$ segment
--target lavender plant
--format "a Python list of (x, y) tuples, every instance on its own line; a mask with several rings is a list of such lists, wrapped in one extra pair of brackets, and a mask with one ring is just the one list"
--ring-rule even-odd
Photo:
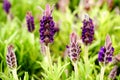
[(84, 57), (85, 55), (85, 61), (88, 61), (88, 45), (92, 43), (94, 39), (94, 25), (92, 19), (87, 15), (85, 15), (85, 17), (83, 21), (82, 34), (82, 41), (85, 45), (85, 52), (86, 50)]
[(70, 36), (70, 44), (71, 45), (67, 46), (68, 57), (69, 55), (70, 59), (71, 60), (74, 67), (75, 72), (75, 76), (76, 80), (78, 80), (78, 70), (77, 63), (79, 59), (79, 57), (81, 50), (81, 46), (79, 46), (78, 40), (77, 36), (75, 32), (73, 32)]
[(100, 80), (104, 80), (104, 74), (106, 65), (112, 61), (113, 51), (114, 53), (114, 47), (113, 49), (111, 39), (109, 35), (106, 36), (105, 46), (101, 47), (101, 48), (98, 54), (98, 60), (101, 64), (102, 63), (101, 67)]
[(87, 80), (88, 76), (88, 71), (90, 67), (89, 64), (89, 58), (88, 60), (89, 53), (88, 55), (89, 48), (88, 50), (90, 43), (91, 45), (94, 39), (94, 25), (92, 19), (86, 14), (84, 17), (83, 21), (82, 34), (81, 39), (82, 37), (82, 41), (84, 45), (84, 55), (83, 59), (84, 58), (85, 65), (86, 77)]
[(52, 10), (50, 9), (50, 5), (48, 4), (47, 3), (46, 8), (44, 12), (44, 14), (41, 20), (40, 21), (40, 30), (39, 28), (40, 36), (40, 40), (41, 44), (45, 44), (43, 46), (45, 47), (45, 51), (44, 52), (47, 57), (48, 61), (50, 66), (52, 67), (52, 62), (50, 54), (49, 45), (48, 44), (53, 42), (54, 40), (54, 36), (56, 31), (55, 28), (55, 24), (53, 20), (52, 14)]
[(29, 32), (33, 32), (35, 28), (34, 21), (34, 17), (33, 17), (31, 12), (27, 12), (26, 16), (26, 20), (27, 26)]
[(13, 46), (11, 45), (8, 46), (8, 51), (6, 56), (7, 64), (13, 75), (14, 79), (14, 80), (18, 80), (17, 71), (17, 63), (15, 54), (13, 50)]

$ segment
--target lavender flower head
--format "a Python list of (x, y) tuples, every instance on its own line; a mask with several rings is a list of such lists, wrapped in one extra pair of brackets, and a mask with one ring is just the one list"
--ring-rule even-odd
[(114, 53), (114, 47), (113, 49), (111, 39), (109, 35), (107, 35), (105, 43), (105, 46), (101, 47), (101, 48), (98, 54), (98, 58), (99, 62), (102, 62), (106, 64), (112, 61), (113, 51)]
[(85, 17), (83, 21), (82, 34), (82, 40), (85, 45), (91, 44), (94, 38), (94, 27), (93, 22), (91, 18), (88, 17), (90, 16), (85, 15)]
[(7, 14), (9, 14), (11, 6), (10, 2), (7, 0), (3, 0), (3, 8)]
[(67, 47), (68, 56), (70, 57), (71, 61), (75, 62), (79, 59), (79, 55), (81, 51), (81, 45), (80, 47), (77, 40), (77, 36), (76, 33), (73, 32), (70, 36), (70, 45), (68, 46)]
[(27, 12), (26, 19), (28, 30), (29, 32), (33, 32), (35, 28), (34, 23), (34, 17), (33, 17), (31, 12)]
[(8, 65), (10, 69), (16, 68), (17, 66), (16, 58), (15, 54), (13, 50), (13, 46), (11, 45), (9, 46), (8, 47), (8, 51), (6, 56), (7, 64)]
[(56, 31), (55, 28), (55, 22), (53, 21), (53, 17), (51, 16), (52, 10), (50, 9), (50, 5), (47, 4), (46, 6), (46, 10), (45, 8), (44, 14), (41, 20), (40, 21), (40, 31), (39, 29), (40, 35), (40, 39), (42, 43), (45, 43), (45, 45), (48, 45), (48, 43), (52, 43), (54, 39), (53, 38)]
[(114, 80), (117, 74), (117, 72), (118, 66), (116, 64), (113, 69), (111, 71), (109, 75), (109, 78), (113, 80)]

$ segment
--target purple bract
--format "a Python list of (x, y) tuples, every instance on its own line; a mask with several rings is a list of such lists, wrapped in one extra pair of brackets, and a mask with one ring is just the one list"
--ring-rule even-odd
[(9, 14), (11, 6), (10, 2), (7, 0), (3, 0), (3, 8), (7, 14)]
[(32, 12), (27, 12), (26, 16), (26, 20), (28, 29), (29, 32), (33, 32), (35, 28), (34, 23), (34, 18), (31, 13)]
[(106, 40), (105, 46), (101, 47), (101, 48), (98, 54), (98, 60), (101, 62), (106, 63), (104, 64), (111, 62), (112, 61), (113, 51), (114, 53), (114, 48), (112, 47), (112, 43), (109, 35), (107, 35)]
[(78, 60), (80, 52), (81, 52), (81, 46), (79, 46), (77, 39), (77, 35), (74, 33), (72, 33), (70, 37), (70, 45), (68, 46), (66, 46), (68, 55), (70, 57), (71, 61), (75, 62), (76, 61)]
[(8, 47), (8, 51), (6, 56), (7, 64), (8, 65), (10, 69), (16, 68), (17, 66), (16, 58), (15, 54), (13, 50), (13, 46), (11, 45), (9, 46)]
[(85, 19), (83, 21), (82, 34), (82, 40), (85, 45), (91, 44), (94, 38), (94, 26), (92, 20), (92, 19), (87, 16), (85, 16)]
[(53, 17), (51, 16), (51, 12), (52, 12), (49, 5), (47, 3), (46, 7), (46, 11), (45, 9), (44, 15), (40, 21), (40, 31), (39, 29), (40, 34), (40, 38), (41, 42), (46, 43), (44, 44), (49, 45), (47, 44), (53, 42), (54, 38), (53, 38), (56, 31), (55, 28), (55, 22), (53, 21)]

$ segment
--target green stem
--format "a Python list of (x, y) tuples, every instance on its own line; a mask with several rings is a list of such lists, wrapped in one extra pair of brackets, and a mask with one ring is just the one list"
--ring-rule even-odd
[(104, 80), (104, 78), (105, 66), (102, 66), (101, 68), (100, 79), (100, 80)]
[(85, 50), (85, 54), (84, 52), (85, 56), (84, 54), (85, 60), (84, 58), (86, 64), (88, 61), (88, 46), (84, 46), (86, 47), (84, 48)]
[(78, 80), (78, 71), (77, 62), (75, 62), (74, 64), (73, 62), (75, 73), (75, 80)]
[(49, 46), (45, 46), (46, 50), (46, 54), (48, 62), (50, 66), (50, 70), (52, 67), (52, 62), (50, 54)]
[(88, 46), (86, 46), (84, 47), (85, 51), (84, 56), (85, 67), (86, 75), (86, 80), (88, 77), (88, 73), (89, 69), (90, 65), (89, 67), (88, 56)]
[(16, 68), (11, 70), (13, 71), (12, 72), (14, 80), (18, 80), (17, 72)]
[(7, 21), (10, 22), (11, 21), (11, 17), (10, 13), (8, 14), (7, 15)]

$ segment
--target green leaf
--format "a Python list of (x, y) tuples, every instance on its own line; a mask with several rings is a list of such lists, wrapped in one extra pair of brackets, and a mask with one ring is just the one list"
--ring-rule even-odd
[(3, 80), (9, 80), (10, 78), (6, 75), (4, 73), (0, 72), (0, 78)]
[(27, 71), (26, 73), (25, 71), (24, 80), (29, 80), (29, 76)]

